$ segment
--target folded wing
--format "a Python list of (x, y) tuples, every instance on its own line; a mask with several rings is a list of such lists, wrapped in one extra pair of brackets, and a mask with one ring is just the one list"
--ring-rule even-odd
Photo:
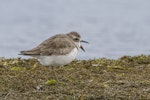
[(31, 56), (34, 55), (32, 56), (37, 55), (47, 56), (50, 55), (48, 56), (53, 55), (61, 55), (68, 54), (72, 49), (76, 47), (72, 40), (71, 41), (68, 37), (67, 39), (65, 34), (59, 34), (59, 37), (58, 35), (52, 36), (54, 37), (49, 38), (41, 43), (41, 44), (34, 48), (30, 50), (24, 51), (19, 52), (22, 54), (20, 55), (29, 55)]

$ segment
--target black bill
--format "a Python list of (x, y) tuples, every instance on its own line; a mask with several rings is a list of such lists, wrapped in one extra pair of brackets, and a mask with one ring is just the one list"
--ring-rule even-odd
[(79, 42), (87, 43), (89, 42), (82, 40)]
[(85, 53), (85, 51), (82, 45), (80, 47)]

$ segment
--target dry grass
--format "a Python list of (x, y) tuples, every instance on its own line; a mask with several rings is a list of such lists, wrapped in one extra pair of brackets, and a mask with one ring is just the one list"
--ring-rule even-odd
[(37, 60), (33, 59), (26, 59), (28, 60), (18, 58), (16, 59), (4, 59), (4, 58), (0, 60), (0, 100), (57, 100), (102, 100), (100, 99), (107, 100), (137, 100), (150, 99), (150, 56), (141, 55), (135, 57), (125, 56), (117, 60), (105, 59), (105, 58), (90, 60), (75, 61), (68, 65), (59, 67), (54, 67), (60, 82), (56, 81), (51, 68), (50, 67), (42, 66)]

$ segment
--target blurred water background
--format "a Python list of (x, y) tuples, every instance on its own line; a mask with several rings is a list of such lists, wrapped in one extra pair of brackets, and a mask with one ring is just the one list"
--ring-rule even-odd
[(89, 41), (91, 44), (83, 44), (86, 51), (85, 53), (80, 50), (80, 52), (77, 58), (80, 59), (89, 59), (105, 57), (115, 59), (120, 57), (124, 55), (130, 55), (132, 56), (142, 54), (150, 54), (150, 47), (149, 43), (150, 33), (150, 0), (0, 0), (0, 57), (12, 58), (23, 57), (18, 55), (20, 50), (27, 50), (32, 48), (38, 45), (42, 41), (55, 34), (62, 33), (66, 33), (72, 31), (76, 31), (80, 33), (83, 39)]

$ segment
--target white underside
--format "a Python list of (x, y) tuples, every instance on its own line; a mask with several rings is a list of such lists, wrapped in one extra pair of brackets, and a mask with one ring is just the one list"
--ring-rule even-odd
[(35, 56), (42, 65), (49, 66), (56, 66), (65, 65), (71, 62), (75, 59), (78, 52), (78, 50), (79, 49), (75, 48), (68, 54), (64, 55), (61, 55), (57, 56), (59, 55), (47, 56)]

